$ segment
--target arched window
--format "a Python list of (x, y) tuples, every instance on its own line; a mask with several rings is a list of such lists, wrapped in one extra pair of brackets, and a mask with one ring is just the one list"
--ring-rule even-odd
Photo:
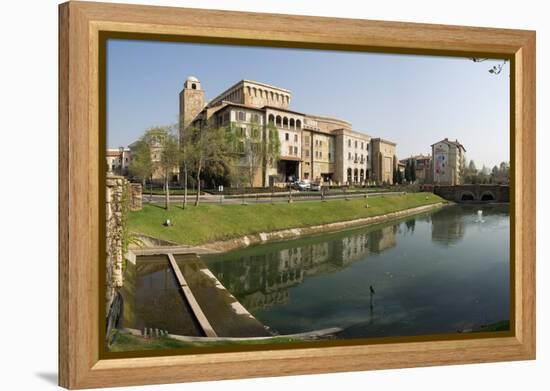
[(196, 85), (195, 83), (192, 83), (191, 88), (195, 90), (197, 86)]
[(275, 93), (275, 101), (279, 102), (278, 101), (279, 99), (279, 94), (277, 93)]
[(273, 124), (275, 120), (275, 118), (273, 114), (270, 114), (268, 118), (269, 123), (272, 123)]
[(295, 121), (292, 117), (289, 122), (289, 124), (290, 128), (296, 129), (295, 128)]
[(350, 184), (352, 181), (352, 170), (353, 169), (349, 168), (347, 170), (347, 180)]
[(250, 97), (251, 93), (251, 87), (249, 86), (247, 86), (247, 95), (249, 95)]
[(281, 125), (281, 116), (277, 115), (276, 118), (276, 125), (280, 127)]
[(300, 120), (296, 120), (296, 128), (299, 129), (301, 128), (301, 122)]
[(358, 180), (358, 170), (356, 167), (354, 170), (354, 182), (356, 182), (357, 184)]
[(364, 169), (361, 169), (360, 172), (360, 182), (363, 182), (365, 178), (364, 177)]
[(270, 95), (270, 99), (273, 100), (274, 98), (274, 94), (271, 90)]
[(254, 86), (253, 90), (253, 94), (255, 98), (257, 95), (257, 90)]
[(288, 119), (289, 118), (285, 117), (283, 119), (283, 127), (287, 127), (288, 129)]

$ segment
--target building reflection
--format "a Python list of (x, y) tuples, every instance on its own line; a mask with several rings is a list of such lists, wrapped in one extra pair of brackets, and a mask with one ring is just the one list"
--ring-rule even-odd
[(457, 213), (457, 210), (450, 208), (444, 208), (439, 211), (431, 215), (431, 227), (432, 241), (441, 245), (447, 246), (455, 244), (461, 241), (465, 234), (465, 228), (466, 226), (463, 213)]
[(299, 285), (308, 277), (334, 272), (345, 268), (357, 261), (366, 258), (371, 253), (380, 253), (396, 245), (396, 234), (399, 226), (395, 225), (381, 228), (371, 232), (362, 232), (332, 239), (328, 241), (308, 243), (296, 242), (297, 246), (281, 248), (279, 245), (270, 252), (255, 256), (253, 248), (244, 252), (251, 255), (235, 255), (239, 258), (231, 258), (231, 253), (225, 255), (223, 259), (214, 259), (207, 263), (210, 269), (227, 289), (250, 311), (267, 308), (275, 305), (288, 303), (289, 299), (289, 288)]

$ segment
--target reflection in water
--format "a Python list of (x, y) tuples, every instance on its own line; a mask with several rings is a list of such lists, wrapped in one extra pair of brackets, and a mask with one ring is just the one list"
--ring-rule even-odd
[(125, 326), (141, 330), (145, 327), (164, 330), (174, 334), (200, 336), (202, 332), (181, 292), (175, 276), (169, 265), (168, 258), (164, 256), (140, 256), (135, 267), (135, 286), (132, 292), (127, 292), (124, 298), (126, 315)]
[(266, 325), (282, 334), (301, 332), (329, 327), (343, 327), (342, 337), (355, 337), (428, 334), (452, 332), (509, 318), (509, 215), (507, 206), (482, 206), (485, 224), (475, 224), (478, 207), (452, 206), (438, 211), (409, 218), (405, 221), (284, 242), (260, 245), (220, 255), (204, 257), (208, 266), (223, 284), (250, 312)]

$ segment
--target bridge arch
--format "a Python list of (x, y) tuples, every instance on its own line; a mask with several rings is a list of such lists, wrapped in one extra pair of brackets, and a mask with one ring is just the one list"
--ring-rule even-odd
[(460, 201), (475, 201), (475, 197), (472, 191), (463, 191), (460, 196)]
[(496, 199), (495, 195), (490, 191), (486, 191), (482, 193), (480, 200), (483, 201), (495, 201)]

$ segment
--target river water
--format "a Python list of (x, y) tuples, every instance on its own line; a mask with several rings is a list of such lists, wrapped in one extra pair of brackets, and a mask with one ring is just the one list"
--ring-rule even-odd
[(456, 205), (391, 223), (276, 243), (264, 244), (219, 255), (204, 256), (203, 260), (226, 288), (260, 321), (279, 334), (290, 334), (332, 327), (344, 328), (339, 337), (346, 338), (385, 336), (405, 336), (443, 334), (473, 329), (510, 318), (509, 286), (510, 252), (509, 205)]

